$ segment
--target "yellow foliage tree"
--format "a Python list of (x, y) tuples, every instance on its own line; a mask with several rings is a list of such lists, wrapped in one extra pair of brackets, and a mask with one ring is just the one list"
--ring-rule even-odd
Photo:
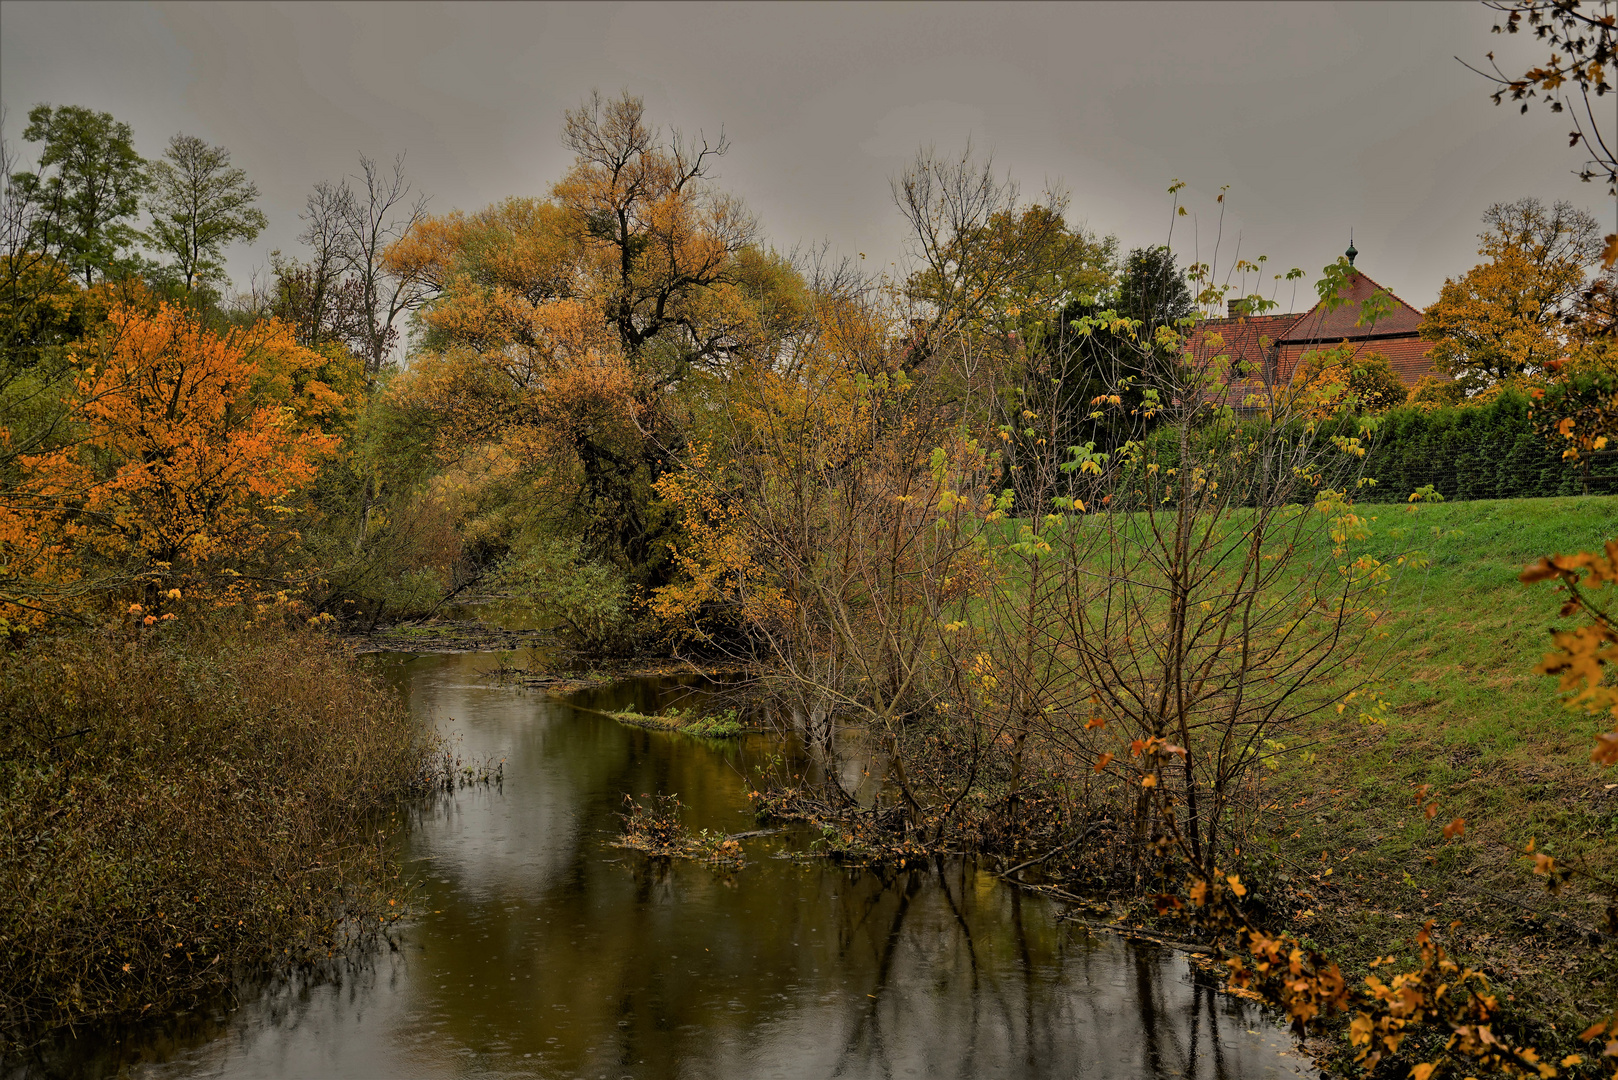
[(667, 581), (667, 537), (672, 517), (654, 490), (666, 464), (690, 442), (708, 390), (687, 388), (752, 359), (779, 361), (783, 344), (800, 332), (807, 312), (803, 279), (787, 261), (753, 246), (755, 224), (738, 201), (713, 187), (707, 173), (726, 144), (689, 143), (649, 128), (639, 99), (596, 97), (567, 115), (563, 140), (578, 156), (549, 199), (511, 199), (474, 214), (454, 213), (420, 223), (387, 255), (390, 272), (431, 283), (435, 294), (421, 312), (423, 353), (391, 391), (392, 403), (430, 418), (446, 454), (474, 453), (494, 444), (513, 456), (536, 495), (521, 529), (583, 538), (590, 557), (612, 564), (640, 585)]
[(1495, 204), (1486, 213), (1479, 254), (1488, 258), (1458, 280), (1446, 280), (1438, 300), (1426, 310), (1420, 333), (1435, 344), (1430, 355), (1436, 369), (1450, 374), (1470, 392), (1539, 372), (1565, 355), (1568, 323), (1589, 271), (1601, 257), (1601, 240), (1594, 218), (1564, 201), (1547, 208), (1538, 199), (1526, 198), (1510, 204)]
[(1324, 418), (1344, 412), (1362, 415), (1377, 414), (1404, 403), (1410, 395), (1410, 391), (1392, 368), (1385, 354), (1375, 351), (1357, 352), (1345, 342), (1341, 347), (1306, 353), (1293, 379), (1290, 400), (1299, 413)]

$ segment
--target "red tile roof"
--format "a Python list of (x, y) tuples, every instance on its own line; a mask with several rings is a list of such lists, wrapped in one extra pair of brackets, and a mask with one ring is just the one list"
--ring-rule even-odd
[[(1287, 332), (1300, 316), (1293, 313), (1281, 315), (1248, 316), (1207, 320), (1199, 324), (1195, 333), (1192, 346), (1198, 355), (1229, 355), (1233, 362), (1245, 361), (1260, 365), (1270, 359), (1274, 346), (1283, 339)], [(1218, 334), (1221, 340), (1217, 347), (1209, 339), (1210, 334)], [(1219, 351), (1210, 354), (1215, 347)]]
[(1429, 353), (1434, 344), (1417, 337), (1367, 342), (1364, 347), (1366, 351), (1379, 352), (1386, 356), (1391, 367), (1407, 385), (1412, 385), (1423, 377), (1434, 374)]
[(1333, 310), (1326, 312), (1324, 300), (1295, 321), (1285, 337), (1285, 341), (1335, 342), (1387, 335), (1415, 335), (1422, 321), (1422, 313), (1389, 292), (1394, 309), (1371, 325), (1358, 325), (1362, 303), (1377, 291), (1387, 292), (1365, 275), (1356, 271), (1351, 274), (1347, 288), (1338, 294), (1347, 301)]
[[(1376, 351), (1386, 355), (1393, 370), (1410, 386), (1432, 371), (1428, 355), (1432, 345), (1418, 336), (1422, 313), (1392, 294), (1393, 310), (1370, 326), (1357, 326), (1363, 302), (1382, 287), (1356, 270), (1343, 294), (1348, 302), (1328, 312), (1323, 301), (1306, 313), (1210, 319), (1200, 323), (1191, 343), (1195, 356), (1229, 355), (1233, 363), (1245, 362), (1254, 365), (1249, 379), (1254, 385), (1228, 395), (1236, 399), (1267, 382), (1288, 383), (1303, 353), (1349, 340), (1357, 353)], [(1208, 337), (1217, 333), (1222, 341), (1216, 353)]]

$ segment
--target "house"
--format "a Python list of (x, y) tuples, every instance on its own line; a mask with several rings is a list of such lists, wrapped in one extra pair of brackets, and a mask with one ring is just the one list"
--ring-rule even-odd
[[(1305, 313), (1245, 316), (1237, 313), (1238, 301), (1232, 301), (1230, 317), (1206, 320), (1198, 326), (1192, 349), (1203, 353), (1215, 347), (1248, 374), (1243, 394), (1232, 394), (1233, 404), (1246, 394), (1289, 385), (1304, 354), (1348, 342), (1359, 353), (1376, 351), (1387, 357), (1391, 368), (1407, 386), (1414, 386), (1422, 377), (1434, 374), (1428, 354), (1434, 344), (1419, 337), (1422, 313), (1389, 292), (1393, 309), (1370, 325), (1360, 325), (1363, 302), (1383, 288), (1360, 271), (1351, 270), (1345, 289), (1338, 294), (1346, 302), (1328, 311), (1324, 300)], [(1351, 245), (1346, 253), (1351, 268), (1358, 251)], [(1217, 346), (1208, 337), (1212, 334), (1220, 335)]]

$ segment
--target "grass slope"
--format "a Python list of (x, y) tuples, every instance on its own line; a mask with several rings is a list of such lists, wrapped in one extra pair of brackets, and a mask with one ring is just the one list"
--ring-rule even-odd
[[(1547, 628), (1557, 622), (1559, 601), (1551, 585), (1524, 587), (1517, 579), (1523, 565), (1545, 554), (1591, 549), (1618, 534), (1618, 500), (1610, 496), (1423, 505), (1413, 516), (1396, 507), (1374, 507), (1373, 536), (1407, 528), (1432, 561), (1427, 571), (1406, 574), (1387, 595), (1390, 635), (1378, 685), (1390, 715), (1385, 726), (1360, 724), (1355, 709), (1314, 719), (1272, 777), (1270, 808), (1258, 825), (1268, 852), (1254, 852), (1291, 900), (1293, 926), (1340, 960), (1351, 979), (1362, 978), (1375, 955), (1410, 954), (1410, 939), (1426, 919), (1435, 919), (1452, 954), (1489, 971), (1538, 1044), (1571, 1048), (1577, 1028), (1618, 1000), (1618, 942), (1599, 932), (1607, 921), (1602, 894), (1575, 884), (1553, 897), (1521, 852), (1530, 837), (1559, 859), (1581, 856), (1609, 874), (1618, 871), (1618, 778), (1590, 763), (1589, 754), (1600, 720), (1562, 708), (1554, 681), (1532, 672), (1548, 645)], [(1438, 798), (1438, 813), (1431, 820), (1416, 805), (1415, 790), (1425, 783)], [(1445, 843), (1441, 829), (1458, 816), (1466, 821), (1464, 838)]]

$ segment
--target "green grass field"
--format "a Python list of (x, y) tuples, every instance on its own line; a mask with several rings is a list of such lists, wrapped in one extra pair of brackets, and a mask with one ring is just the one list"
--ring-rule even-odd
[[(1410, 939), (1426, 919), (1434, 919), (1456, 957), (1489, 970), (1541, 1040), (1556, 1043), (1618, 1000), (1618, 946), (1606, 926), (1606, 894), (1576, 880), (1553, 896), (1522, 851), (1529, 840), (1560, 859), (1581, 858), (1609, 876), (1618, 874), (1618, 774), (1589, 762), (1593, 737), (1612, 724), (1562, 707), (1554, 680), (1534, 674), (1561, 606), (1553, 585), (1521, 585), (1518, 573), (1538, 556), (1592, 549), (1618, 535), (1618, 497), (1571, 497), (1421, 506), (1413, 516), (1398, 506), (1374, 507), (1373, 537), (1400, 528), (1431, 558), (1429, 569), (1404, 575), (1389, 589), (1386, 652), (1368, 657), (1389, 715), (1386, 725), (1361, 725), (1354, 711), (1317, 717), (1296, 734), (1314, 755), (1290, 754), (1273, 775), (1260, 829), (1266, 860), (1293, 891), (1293, 926), (1340, 960), (1351, 978), (1364, 977), (1366, 960), (1392, 952), (1408, 955)], [(1431, 819), (1416, 804), (1416, 789), (1425, 783), (1439, 800)], [(1465, 821), (1464, 837), (1446, 843), (1441, 830), (1457, 816)]]

